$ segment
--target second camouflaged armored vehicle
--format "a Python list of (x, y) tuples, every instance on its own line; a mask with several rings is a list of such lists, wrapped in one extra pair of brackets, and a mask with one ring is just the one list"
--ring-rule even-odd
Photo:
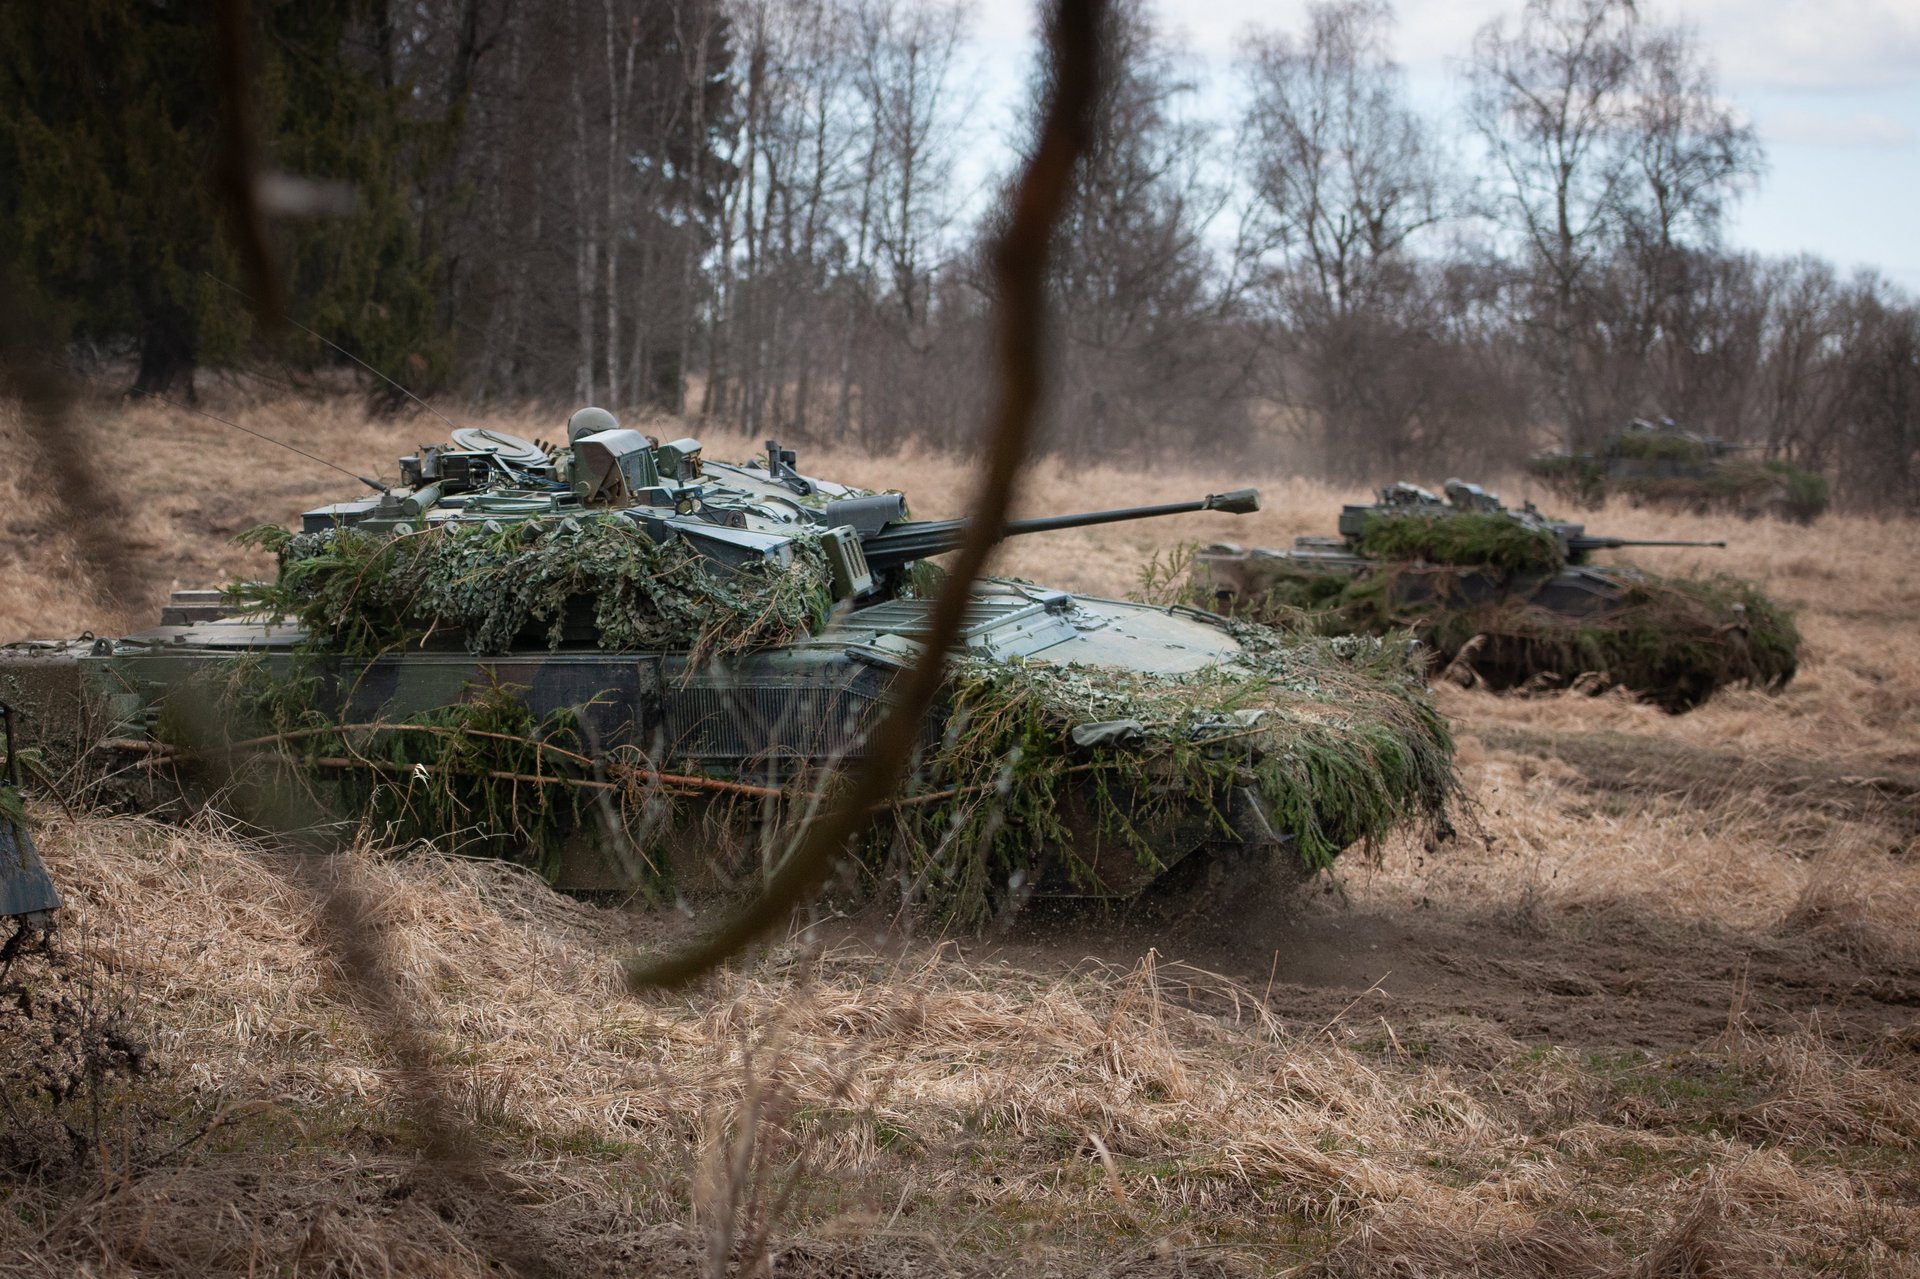
[(1699, 513), (1721, 512), (1747, 518), (1769, 517), (1807, 524), (1825, 511), (1830, 497), (1826, 480), (1781, 458), (1763, 459), (1753, 455), (1759, 448), (1680, 428), (1670, 417), (1657, 422), (1634, 418), (1624, 430), (1605, 436), (1591, 454), (1545, 453), (1529, 459), (1527, 470), (1562, 500), (1591, 509), (1616, 492), (1636, 504)]
[(1589, 535), (1582, 524), (1547, 519), (1530, 504), (1514, 511), (1477, 485), (1449, 479), (1444, 498), (1405, 482), (1381, 490), (1375, 504), (1344, 507), (1337, 537), (1301, 537), (1290, 550), (1246, 549), (1223, 543), (1196, 552), (1190, 581), (1193, 595), (1227, 612), (1323, 633), (1378, 635), (1408, 628), (1430, 648), (1439, 667), (1494, 689), (1564, 687), (1577, 681), (1594, 691), (1618, 685), (1673, 712), (1689, 710), (1729, 683), (1779, 689), (1792, 679), (1799, 638), (1788, 616), (1751, 586), (1731, 578), (1674, 579), (1588, 562), (1596, 551), (1639, 546), (1725, 546), (1721, 543), (1662, 542)]
[[(438, 835), (458, 830), (579, 886), (680, 881), (697, 847), (705, 867), (745, 875), (782, 847), (775, 834), (865, 749), (866, 734), (930, 629), (924, 561), (958, 544), (962, 521), (911, 521), (901, 494), (857, 491), (804, 475), (777, 444), (748, 466), (706, 461), (696, 440), (658, 443), (583, 409), (559, 451), (473, 430), (402, 460), (402, 484), (306, 513), (301, 529), (258, 533), (281, 559), (277, 581), (178, 603), (167, 624), (132, 636), (12, 645), (0, 653), (0, 687), (35, 710), (34, 729), (52, 755), (168, 774), (180, 769), (260, 803), (283, 826), (316, 809)], [(1270, 862), (1307, 869), (1402, 822), (1439, 819), (1453, 786), (1450, 737), (1400, 653), (1383, 645), (1288, 636), (1197, 610), (1089, 598), (1018, 581), (981, 582), (911, 781), (858, 865), (930, 907), (971, 922), (1023, 891), (1130, 898), (1171, 870)], [(1191, 510), (1252, 510), (1258, 496), (1249, 490), (1188, 503), (1015, 522), (1013, 534)]]

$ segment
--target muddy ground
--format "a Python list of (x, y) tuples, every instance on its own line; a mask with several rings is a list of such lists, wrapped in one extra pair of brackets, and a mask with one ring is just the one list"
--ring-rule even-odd
[(1817, 1025), (1832, 1043), (1856, 1045), (1872, 1042), (1920, 1018), (1920, 965), (1897, 959), (1868, 964), (1819, 940), (1676, 923), (1649, 914), (1636, 903), (1589, 907), (1560, 917), (1551, 928), (1508, 906), (1477, 913), (1429, 907), (1381, 909), (1315, 900), (1226, 941), (1213, 929), (1163, 930), (1080, 920), (1024, 922), (999, 941), (961, 943), (960, 952), (971, 960), (1053, 970), (1091, 959), (1126, 970), (1152, 950), (1229, 978), (1259, 995), (1288, 1028), (1305, 1032), (1341, 1023), (1368, 1024), (1470, 1014), (1522, 1042), (1589, 1048), (1673, 1049), (1699, 1046), (1737, 1024), (1774, 1035)]

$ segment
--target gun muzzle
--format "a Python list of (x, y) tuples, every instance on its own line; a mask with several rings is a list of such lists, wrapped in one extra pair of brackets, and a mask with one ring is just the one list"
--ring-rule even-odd
[(1232, 514), (1245, 514), (1257, 512), (1260, 508), (1259, 491), (1253, 488), (1244, 488), (1217, 495), (1209, 495), (1205, 500), (1204, 509), (1219, 511)]

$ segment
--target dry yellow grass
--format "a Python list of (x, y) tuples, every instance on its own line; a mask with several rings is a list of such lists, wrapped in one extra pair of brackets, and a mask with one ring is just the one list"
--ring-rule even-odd
[[(775, 1231), (835, 1250), (907, 1247), (951, 1270), (1088, 1269), (1097, 1247), (1257, 1274), (1300, 1262), (1331, 1273), (1616, 1271), (1667, 1248), (1707, 1248), (1741, 1274), (1749, 1263), (1795, 1270), (1901, 1256), (1920, 1239), (1920, 1214), (1901, 1169), (1920, 1139), (1920, 1079), (1909, 1040), (1888, 1040), (1871, 1062), (1810, 1031), (1777, 1037), (1741, 1031), (1662, 1057), (1529, 1045), (1470, 1015), (1335, 1018), (1312, 1028), (1291, 1023), (1272, 997), (1150, 953), (1128, 970), (1086, 963), (1051, 973), (973, 961), (941, 946), (892, 954), (790, 944), (688, 996), (630, 999), (614, 983), (628, 920), (556, 897), (520, 870), (422, 852), (398, 859), (355, 857), (341, 867), (371, 895), (407, 1001), (430, 1035), (433, 1077), (490, 1152), (486, 1185), (435, 1192), (516, 1216), (523, 1232), (595, 1274), (594, 1251), (682, 1225), (690, 1269), (712, 1236), (737, 1241), (768, 1197), (798, 1187)], [(40, 1194), (20, 1191), (0, 1223), (0, 1270), (47, 1271), (90, 1260), (109, 1272), (290, 1269), (329, 1219), (342, 1227), (308, 1258), (341, 1267), (409, 1258), (416, 1214), (377, 1207), (393, 1186), (423, 1182), (395, 1065), (353, 994), (309, 891), (277, 858), (216, 829), (49, 819), (47, 852), (71, 889), (71, 927), (141, 1001), (177, 1104), (224, 1105), (234, 1117), (204, 1149), (55, 1216)], [(492, 1239), (443, 1229), (438, 1272), (477, 1273)], [(256, 1189), (304, 1185), (302, 1207)], [(763, 1165), (773, 1176), (758, 1201), (742, 1192)], [(751, 1109), (762, 1121), (741, 1147), (734, 1126)]]
[[(1467, 1274), (1483, 1267), (1609, 1271), (1696, 1233), (1695, 1245), (1754, 1262), (1786, 1248), (1808, 1267), (1911, 1246), (1920, 1219), (1888, 1166), (1909, 1157), (1920, 1123), (1910, 1045), (1890, 1043), (1891, 1068), (1837, 1052), (1814, 1035), (1729, 1037), (1664, 1059), (1534, 1049), (1471, 1017), (1336, 1020), (1320, 1034), (1285, 1025), (1263, 997), (1206, 973), (1148, 959), (1129, 970), (1034, 974), (920, 950), (900, 959), (789, 948), (688, 998), (630, 1001), (613, 988), (623, 921), (555, 898), (518, 871), (424, 854), (398, 861), (359, 861), (411, 1001), (432, 1030), (439, 1082), (487, 1138), (531, 1238), (569, 1221), (580, 1253), (665, 1221), (738, 1228), (754, 1205), (735, 1201), (726, 1124), (750, 1105), (776, 1117), (746, 1151), (808, 1189), (782, 1227), (821, 1240), (889, 1240), (941, 1254), (959, 1269), (1013, 1264), (1029, 1227), (1043, 1252), (1065, 1254), (1115, 1238), (1255, 1270), (1311, 1259), (1332, 1271), (1385, 1269), (1397, 1259)], [(413, 1216), (388, 1221), (355, 1197), (422, 1174), (372, 1135), (408, 1131), (392, 1064), (351, 998), (307, 896), (270, 857), (216, 831), (50, 822), (48, 850), (73, 889), (73, 924), (151, 1008), (161, 1059), (202, 1096), (252, 1107), (187, 1166), (135, 1182), (24, 1244), (23, 1269), (91, 1258), (187, 1270), (287, 1265), (308, 1243), (315, 1216), (355, 1220), (321, 1257), (405, 1257)], [(228, 1164), (240, 1158), (253, 1178), (305, 1182), (313, 1200), (286, 1221), (246, 1215), (279, 1200), (232, 1192)], [(578, 1199), (627, 1210), (573, 1221)], [(1692, 1222), (1698, 1200), (1712, 1201), (1713, 1221)], [(156, 1221), (176, 1236), (155, 1254)]]
[[(166, 1145), (220, 1106), (228, 1118), (198, 1143), (133, 1175), (0, 1183), (0, 1273), (486, 1273), (711, 1273), (766, 1252), (778, 1274), (1920, 1274), (1920, 1029), (1916, 775), (1920, 773), (1920, 584), (1911, 526), (1832, 517), (1809, 530), (1613, 510), (1589, 519), (1601, 532), (1740, 539), (1729, 552), (1643, 552), (1644, 563), (1736, 571), (1798, 608), (1808, 647), (1798, 680), (1780, 696), (1735, 692), (1677, 719), (1615, 697), (1504, 698), (1444, 688), (1476, 819), (1449, 845), (1397, 844), (1342, 868), (1342, 890), (1280, 918), (1232, 918), (1229, 941), (1076, 921), (979, 943), (881, 942), (846, 924), (789, 941), (688, 995), (634, 1000), (616, 989), (616, 963), (631, 947), (669, 943), (685, 925), (559, 899), (518, 870), (426, 852), (351, 858), (429, 1053), (428, 1075), (486, 1155), (452, 1170), (429, 1161), (390, 1030), (368, 1015), (306, 880), (230, 831), (39, 811), (48, 859), (70, 895), (69, 937), (102, 964), (156, 1040), (157, 1075), (145, 1084)], [(144, 461), (124, 476), (159, 592), (265, 567), (223, 543), (228, 532), (342, 495), (337, 476), (189, 417), (143, 407), (102, 421)], [(1007, 571), (1101, 593), (1124, 593), (1148, 551), (1182, 539), (1272, 544), (1330, 527), (1344, 492), (1308, 481), (1182, 467), (1073, 471), (1050, 462), (1032, 469), (1027, 511), (1163, 501), (1256, 482), (1268, 509), (1246, 520), (1203, 516), (1025, 540), (1005, 551)], [(101, 627), (101, 614), (57, 575), (71, 555), (25, 476), (0, 479), (7, 529), (0, 636)], [(211, 405), (359, 470), (438, 437), (427, 421), (369, 425), (348, 405)], [(970, 476), (954, 458), (865, 456), (803, 449), (803, 470), (910, 491), (917, 515), (957, 514)], [(559, 425), (506, 414), (483, 422), (551, 439)], [(758, 441), (708, 436), (711, 456), (748, 456)], [(129, 1149), (109, 1123), (109, 1168)], [(147, 599), (118, 622), (151, 620)]]

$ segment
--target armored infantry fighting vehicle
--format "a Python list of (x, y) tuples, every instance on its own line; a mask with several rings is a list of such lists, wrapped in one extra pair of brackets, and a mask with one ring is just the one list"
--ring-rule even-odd
[(1223, 543), (1196, 552), (1191, 579), (1193, 594), (1225, 612), (1326, 632), (1383, 635), (1399, 627), (1413, 630), (1444, 669), (1493, 689), (1565, 687), (1576, 682), (1592, 692), (1618, 685), (1673, 712), (1691, 709), (1728, 683), (1781, 688), (1794, 674), (1799, 637), (1786, 615), (1751, 586), (1730, 578), (1668, 580), (1628, 567), (1591, 564), (1595, 552), (1629, 547), (1724, 546), (1724, 542), (1655, 541), (1591, 535), (1583, 525), (1544, 517), (1531, 503), (1514, 511), (1477, 485), (1449, 479), (1443, 497), (1405, 482), (1380, 490), (1376, 503), (1347, 505), (1338, 520), (1339, 537), (1301, 536), (1291, 550), (1246, 549)]
[[(282, 810), (315, 808), (437, 835), (459, 830), (507, 855), (530, 856), (565, 884), (681, 880), (690, 848), (707, 871), (778, 853), (777, 832), (866, 750), (866, 735), (930, 630), (929, 559), (960, 544), (965, 521), (913, 521), (902, 494), (860, 491), (799, 472), (794, 452), (769, 441), (765, 457), (740, 466), (708, 459), (695, 439), (659, 443), (590, 408), (575, 414), (560, 449), (470, 428), (401, 460), (401, 482), (305, 513), (298, 532), (275, 527), (251, 535), (280, 558), (277, 580), (178, 597), (159, 627), (126, 637), (15, 644), (0, 651), (0, 689), (32, 710), (31, 727), (51, 756), (111, 761), (121, 776), (181, 773)], [(1377, 643), (1288, 636), (1199, 610), (1097, 599), (1009, 579), (978, 584), (942, 701), (925, 732), (911, 783), (856, 864), (950, 915), (977, 919), (1013, 890), (1128, 898), (1166, 873), (1259, 862), (1311, 868), (1402, 821), (1439, 820), (1453, 784), (1448, 734), (1399, 652)], [(1248, 489), (1183, 503), (1013, 521), (1013, 535), (1192, 511), (1255, 510), (1258, 494)]]
[(1746, 518), (1773, 517), (1808, 524), (1829, 505), (1826, 480), (1783, 459), (1763, 459), (1753, 456), (1760, 446), (1734, 443), (1703, 433), (1682, 429), (1669, 417), (1656, 422), (1636, 418), (1623, 430), (1602, 438), (1594, 453), (1546, 453), (1530, 459), (1527, 469), (1564, 501), (1588, 507), (1599, 506), (1611, 492), (1622, 494), (1635, 504), (1700, 513), (1725, 512)]

